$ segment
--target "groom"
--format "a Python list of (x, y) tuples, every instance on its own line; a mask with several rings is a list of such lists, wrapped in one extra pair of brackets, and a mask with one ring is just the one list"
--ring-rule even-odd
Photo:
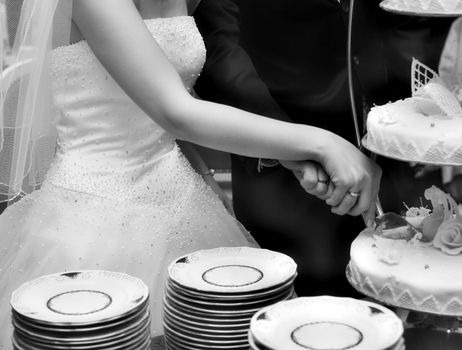
[[(356, 144), (349, 97), (347, 73), (347, 38), (350, 3), (346, 0), (202, 0), (194, 15), (205, 42), (207, 50), (207, 62), (195, 89), (201, 98), (227, 104), (277, 119), (312, 125), (330, 130)], [(232, 156), (233, 202), (237, 217), (263, 247), (284, 252), (292, 256), (300, 267), (296, 287), (299, 295), (329, 294), (334, 295), (356, 295), (345, 279), (345, 268), (349, 259), (349, 245), (364, 226), (360, 217), (336, 216), (330, 212), (330, 208), (317, 198), (307, 195), (291, 171), (280, 166), (273, 160), (261, 160)], [(379, 0), (356, 0), (353, 15), (353, 52), (355, 105), (360, 118), (360, 127), (362, 134), (364, 117), (371, 105), (383, 103), (410, 95), (410, 63), (413, 56), (435, 69), (451, 19), (429, 19), (388, 14), (379, 8)], [(404, 163), (379, 159), (383, 169), (381, 199), (386, 210), (400, 211), (404, 200), (408, 205), (417, 204), (426, 186), (440, 183), (439, 173), (434, 172), (417, 179), (414, 175), (416, 170)]]

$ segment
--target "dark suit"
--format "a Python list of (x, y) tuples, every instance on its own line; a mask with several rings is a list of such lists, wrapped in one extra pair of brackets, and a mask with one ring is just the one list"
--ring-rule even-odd
[[(277, 119), (312, 125), (331, 130), (354, 143), (355, 137), (348, 94), (347, 57), (347, 38), (349, 3), (334, 0), (203, 0), (195, 12), (196, 21), (204, 38), (207, 49), (207, 61), (203, 72), (196, 86), (196, 92), (204, 99), (227, 104)], [(330, 208), (321, 201), (305, 193), (291, 172), (281, 167), (266, 169), (258, 174), (255, 159), (232, 156), (232, 164), (234, 208), (238, 218), (263, 247), (284, 252), (292, 256), (300, 266), (296, 287), (300, 295), (316, 294), (355, 295), (344, 276), (351, 241), (365, 226), (360, 218), (347, 216), (341, 217), (330, 213)], [(361, 117), (372, 103), (379, 104), (410, 95), (410, 60), (413, 55), (435, 69), (450, 20), (410, 18), (387, 14), (379, 9), (377, 0), (357, 0), (354, 10), (353, 41), (353, 53), (356, 105)], [(405, 164), (387, 160), (382, 163), (384, 170), (381, 198), (387, 210), (400, 210), (404, 199), (411, 206), (410, 198), (417, 200), (423, 193), (423, 188), (430, 183), (439, 184), (438, 172), (419, 182), (412, 177), (414, 170)]]

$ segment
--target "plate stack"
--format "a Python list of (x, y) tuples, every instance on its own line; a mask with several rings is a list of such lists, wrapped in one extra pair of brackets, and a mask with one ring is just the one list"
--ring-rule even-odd
[(24, 284), (13, 292), (11, 300), (12, 310), (12, 322), (14, 327), (13, 344), (15, 350), (57, 350), (66, 349), (97, 350), (101, 349), (110, 350), (146, 350), (150, 348), (150, 332), (149, 295), (147, 286), (140, 280), (126, 274), (106, 271), (85, 270), (44, 276)]
[(402, 321), (390, 310), (376, 303), (348, 298), (323, 296), (319, 297), (304, 297), (282, 302), (265, 308), (256, 313), (252, 318), (249, 333), (249, 343), (252, 350), (292, 350), (315, 349), (382, 350), (404, 350), (403, 327)]
[(179, 258), (169, 266), (169, 276), (164, 299), (164, 326), (167, 350), (198, 350), (221, 349), (248, 350), (248, 332), (251, 316), (260, 309), (283, 300), (291, 299), (294, 295), (293, 282), (296, 276), (296, 264), (291, 258), (283, 254), (267, 250), (243, 247), (202, 250)]

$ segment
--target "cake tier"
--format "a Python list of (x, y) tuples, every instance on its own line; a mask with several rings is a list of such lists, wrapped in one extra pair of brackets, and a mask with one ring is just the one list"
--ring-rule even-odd
[(417, 111), (411, 97), (381, 106), (373, 107), (367, 117), (367, 136), (365, 140), (365, 145), (369, 150), (382, 155), (407, 161), (437, 164), (456, 165), (462, 165), (462, 118), (456, 118), (450, 119), (443, 116), (426, 116)]
[(385, 0), (379, 5), (384, 9), (388, 11), (405, 14), (426, 15), (430, 16), (433, 15), (449, 16), (462, 14), (462, 0)]
[(443, 315), (462, 316), (462, 255), (453, 256), (447, 255), (436, 249), (418, 242), (413, 243), (402, 240), (394, 240), (382, 238), (375, 236), (372, 229), (364, 229), (352, 243), (350, 254), (351, 258), (347, 271), (347, 276), (351, 284), (360, 292), (384, 303), (408, 309)]

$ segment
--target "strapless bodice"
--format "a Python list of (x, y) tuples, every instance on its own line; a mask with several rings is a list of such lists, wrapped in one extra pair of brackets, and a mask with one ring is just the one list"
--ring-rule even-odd
[[(118, 182), (123, 188), (125, 179), (139, 179), (148, 174), (160, 159), (175, 147), (174, 138), (158, 125), (137, 106), (112, 78), (94, 55), (86, 41), (80, 41), (72, 45), (59, 47), (51, 51), (50, 58), (53, 97), (56, 114), (55, 120), (58, 136), (56, 159), (48, 175), (48, 179), (58, 185), (84, 190), (77, 183), (86, 181), (85, 189), (91, 192), (91, 180), (95, 182), (94, 187), (101, 191), (101, 183), (109, 183)], [(191, 90), (205, 62), (205, 46), (192, 16), (176, 17), (145, 20), (145, 24), (183, 80), (186, 89)]]

